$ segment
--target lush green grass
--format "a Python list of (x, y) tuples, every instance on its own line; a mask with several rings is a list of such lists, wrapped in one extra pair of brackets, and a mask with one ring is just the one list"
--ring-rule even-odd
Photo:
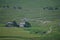
[[(0, 0), (0, 36), (0, 40), (60, 40), (60, 0)], [(13, 27), (15, 28), (11, 27), (4, 27), (6, 23), (6, 22), (16, 20), (18, 24), (19, 22), (20, 24), (20, 22), (22, 18), (29, 18), (30, 20), (29, 21), (32, 25), (32, 27), (30, 28), (21, 28)], [(43, 10), (44, 7), (51, 7), (56, 8), (54, 7), (59, 7), (59, 10)], [(48, 31), (51, 26), (52, 28), (52, 32), (48, 34), (42, 34), (42, 32), (46, 31), (47, 32)], [(22, 9), (16, 9), (12, 8), (15, 6), (18, 7), (22, 7)], [(1, 6), (5, 6), (8, 5), (9, 7), (10, 8), (5, 8), (1, 7)], [(46, 21), (50, 21), (51, 22), (43, 23)], [(37, 31), (40, 33), (35, 33)], [(41, 21), (40, 19), (41, 17)]]
[[(7, 8), (3, 9), (5, 8), (0, 8), (0, 12), (1, 16), (0, 17), (2, 21), (0, 21), (1, 22), (5, 22), (15, 20), (19, 22), (20, 22), (20, 19), (25, 17), (30, 18), (41, 18), (45, 20), (52, 20), (59, 19), (60, 15), (60, 10), (56, 11), (43, 10), (43, 7), (47, 7), (46, 6), (50, 7), (50, 6), (54, 7), (58, 6), (56, 7), (60, 7), (58, 3), (60, 1), (57, 0), (57, 4), (56, 2), (55, 4), (56, 1), (48, 0), (50, 1), (46, 0), (47, 1), (41, 0), (34, 0), (36, 1), (30, 0), (24, 0), (26, 1), (22, 0), (15, 0), (11, 1), (13, 0), (7, 1), (9, 0), (2, 0), (4, 1), (0, 0), (1, 2), (0, 6), (2, 6), (6, 5), (4, 6), (9, 5), (11, 7), (9, 8), (5, 9)], [(18, 7), (16, 6), (21, 6), (23, 8), (20, 10), (12, 8), (15, 6)]]

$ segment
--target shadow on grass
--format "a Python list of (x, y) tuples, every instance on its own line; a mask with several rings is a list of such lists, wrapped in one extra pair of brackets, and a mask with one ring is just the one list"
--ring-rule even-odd
[(21, 40), (19, 39), (24, 40), (36, 40), (34, 39), (38, 40), (35, 38), (30, 38), (18, 36), (0, 36), (0, 39), (3, 40)]
[(0, 39), (1, 40), (18, 40), (16, 39)]
[(0, 38), (24, 38), (26, 37), (16, 36), (0, 36)]
[(3, 40), (16, 40), (21, 39), (26, 40), (30, 40), (30, 38), (18, 36), (0, 36), (0, 39)]

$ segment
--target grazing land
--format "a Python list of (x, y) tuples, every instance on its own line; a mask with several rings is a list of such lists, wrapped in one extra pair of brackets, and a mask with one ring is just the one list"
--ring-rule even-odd
[[(0, 0), (0, 40), (60, 40), (60, 0)], [(27, 18), (30, 23), (31, 23), (32, 27), (27, 28), (23, 27), (24, 28), (18, 27), (5, 27), (6, 23), (14, 20), (19, 24), (22, 20), (22, 19), (26, 18)], [(47, 9), (45, 8), (48, 7)]]

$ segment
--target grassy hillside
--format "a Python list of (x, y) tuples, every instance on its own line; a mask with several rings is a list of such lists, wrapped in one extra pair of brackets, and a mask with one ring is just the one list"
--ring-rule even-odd
[[(0, 0), (0, 40), (60, 40), (60, 5), (60, 0)], [(13, 27), (15, 28), (11, 27), (13, 28), (7, 27), (6, 29), (5, 24), (9, 21), (17, 20), (15, 21), (18, 23), (20, 23), (23, 18), (27, 18), (32, 25), (32, 27), (28, 28), (17, 28)], [(59, 8), (58, 10), (50, 10), (46, 9), (46, 10), (42, 8), (47, 7)], [(52, 31), (51, 32), (49, 31), (50, 29), (50, 27)], [(19, 8), (17, 7), (21, 7), (21, 9)], [(44, 33), (47, 32), (46, 34)], [(48, 33), (49, 32), (51, 33)]]
[[(0, 7), (0, 12), (1, 16), (0, 18), (1, 20), (0, 21), (1, 23), (4, 22), (2, 23), (13, 20), (17, 20), (19, 22), (21, 18), (26, 18), (24, 17), (29, 18), (33, 18), (31, 19), (37, 18), (41, 18), (45, 20), (52, 20), (59, 19), (60, 15), (59, 11), (60, 11), (60, 10), (56, 10), (58, 11), (54, 10), (53, 11), (49, 10), (45, 10), (42, 8), (47, 7), (60, 7), (58, 3), (59, 3), (59, 0), (56, 1), (52, 0), (9, 0), (11, 1), (5, 0), (0, 0), (0, 6), (7, 6), (8, 4), (9, 8), (6, 8)], [(15, 9), (12, 7), (16, 7), (14, 6), (18, 7), (22, 7), (22, 9)]]

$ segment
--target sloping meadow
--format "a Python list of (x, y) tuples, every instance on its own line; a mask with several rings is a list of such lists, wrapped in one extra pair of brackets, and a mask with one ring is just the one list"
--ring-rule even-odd
[[(60, 40), (60, 37), (59, 39), (60, 35), (60, 0), (0, 0), (0, 39), (3, 40)], [(19, 24), (22, 20), (22, 19), (26, 18), (27, 18), (27, 20), (31, 23), (32, 27), (28, 28), (22, 27), (24, 28), (22, 28), (18, 27), (20, 28), (16, 27), (5, 27), (6, 23), (14, 20)]]

